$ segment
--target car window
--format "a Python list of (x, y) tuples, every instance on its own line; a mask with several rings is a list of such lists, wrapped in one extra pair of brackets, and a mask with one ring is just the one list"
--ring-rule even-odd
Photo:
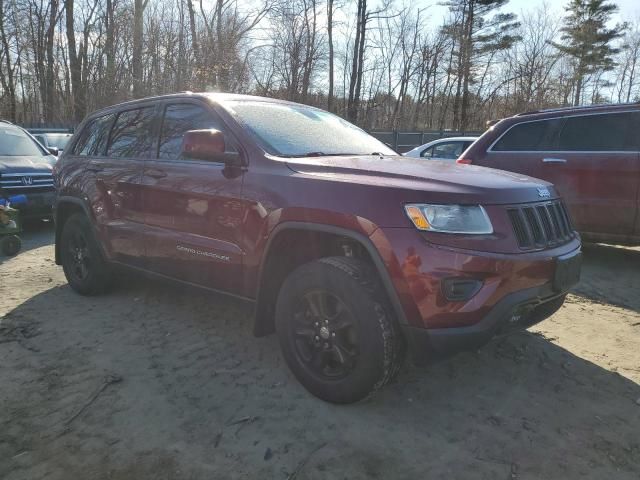
[(45, 136), (43, 135), (33, 135), (35, 139), (39, 141), (43, 146), (48, 147), (47, 141)]
[(0, 125), (0, 156), (43, 156), (45, 153), (29, 135), (21, 129), (10, 125), (5, 127), (5, 126)]
[(111, 132), (107, 155), (113, 157), (142, 158), (149, 157), (154, 142), (153, 138), (152, 125), (155, 107), (144, 107), (137, 109), (120, 112), (117, 117)]
[(80, 134), (73, 148), (73, 154), (80, 156), (91, 156), (95, 155), (99, 156), (104, 155), (110, 128), (113, 122), (115, 114), (109, 114), (97, 118), (89, 122), (84, 128)]
[(518, 124), (509, 129), (498, 141), (491, 150), (498, 151), (548, 151), (556, 149), (557, 138), (564, 119), (551, 119), (547, 120), (533, 121)]
[(433, 147), (428, 147), (430, 148), (425, 149), (421, 152), (420, 156), (424, 158), (428, 158), (432, 157), (433, 151)]
[(167, 106), (164, 113), (160, 137), (158, 152), (158, 158), (163, 159), (181, 159), (182, 141), (185, 132), (190, 130), (207, 129), (213, 129), (224, 130), (221, 122), (214, 114), (203, 107), (198, 105), (184, 103), (186, 104), (172, 104)]
[(66, 146), (71, 137), (71, 134), (48, 134), (44, 137), (47, 143), (46, 145), (50, 147), (54, 147), (60, 149), (58, 150), (63, 150)]
[(438, 144), (433, 147), (433, 152), (430, 158), (441, 159), (449, 159), (454, 160), (459, 157), (463, 150), (463, 146), (462, 142), (455, 141), (457, 142), (446, 142)]
[(638, 137), (633, 124), (637, 125), (640, 112), (592, 115), (572, 117), (568, 117), (559, 138), (558, 150), (565, 151), (632, 151), (638, 149)]

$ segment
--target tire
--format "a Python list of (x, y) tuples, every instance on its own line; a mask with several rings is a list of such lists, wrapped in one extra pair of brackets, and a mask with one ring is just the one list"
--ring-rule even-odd
[(18, 236), (14, 235), (9, 235), (0, 237), (0, 250), (4, 256), (13, 256), (17, 254), (21, 249), (22, 244), (21, 240)]
[(72, 289), (81, 295), (95, 295), (105, 292), (111, 285), (112, 274), (109, 265), (105, 260), (93, 234), (90, 222), (83, 214), (77, 213), (70, 216), (66, 221), (63, 226), (60, 238), (60, 250), (62, 267), (68, 282)]
[(341, 404), (352, 403), (368, 397), (393, 379), (402, 365), (405, 352), (405, 343), (374, 269), (364, 262), (349, 257), (328, 257), (300, 266), (286, 278), (279, 292), (276, 307), (276, 330), (285, 360), (298, 381), (312, 394), (325, 401)]

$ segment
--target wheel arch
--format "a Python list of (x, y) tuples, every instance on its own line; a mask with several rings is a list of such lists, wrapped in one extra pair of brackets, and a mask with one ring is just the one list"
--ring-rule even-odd
[(259, 337), (275, 332), (274, 317), (274, 308), (278, 293), (286, 275), (299, 265), (331, 254), (306, 257), (302, 256), (303, 261), (291, 262), (290, 268), (283, 268), (269, 285), (269, 280), (274, 272), (274, 263), (277, 257), (283, 236), (297, 232), (303, 235), (319, 235), (325, 238), (344, 239), (361, 248), (377, 272), (398, 321), (401, 325), (408, 324), (401, 302), (390, 275), (380, 254), (370, 238), (361, 233), (348, 229), (331, 225), (320, 224), (298, 221), (287, 221), (276, 226), (270, 234), (265, 247), (258, 273), (258, 285), (255, 304), (254, 327), (254, 334)]

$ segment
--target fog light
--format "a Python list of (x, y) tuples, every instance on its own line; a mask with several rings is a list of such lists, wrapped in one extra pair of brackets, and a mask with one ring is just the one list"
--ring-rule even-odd
[(466, 301), (473, 297), (481, 288), (483, 283), (481, 280), (465, 278), (448, 278), (443, 280), (442, 285), (443, 292), (446, 298), (451, 301)]

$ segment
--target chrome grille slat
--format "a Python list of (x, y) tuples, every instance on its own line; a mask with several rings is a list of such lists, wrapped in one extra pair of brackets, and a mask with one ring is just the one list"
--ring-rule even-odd
[(520, 206), (508, 207), (507, 212), (513, 228), (520, 249), (542, 249), (567, 243), (574, 235), (568, 213), (562, 202), (558, 199), (550, 202)]

